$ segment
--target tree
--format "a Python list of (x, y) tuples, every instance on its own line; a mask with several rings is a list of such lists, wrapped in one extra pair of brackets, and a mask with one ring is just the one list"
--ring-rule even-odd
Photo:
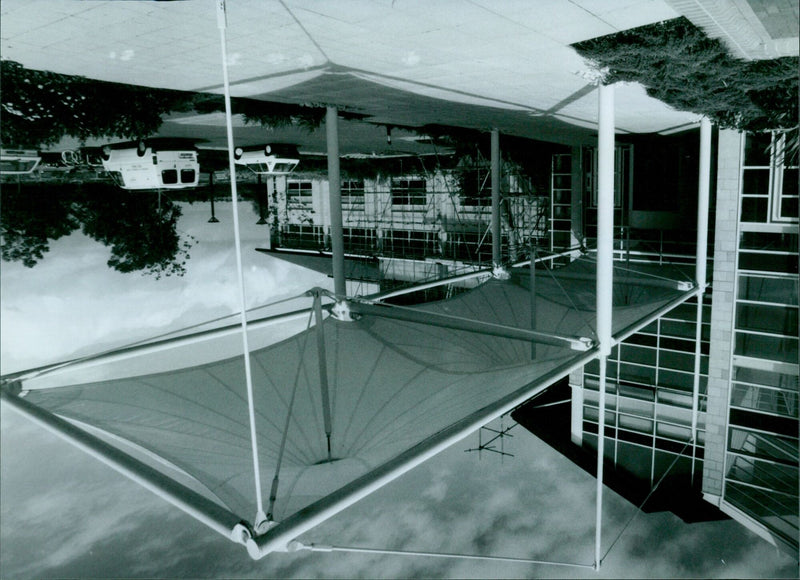
[(0, 212), (0, 252), (4, 261), (21, 263), (30, 268), (37, 264), (49, 250), (49, 243), (71, 233), (79, 227), (79, 222), (72, 213), (72, 204), (66, 198), (40, 188), (22, 190), (11, 185), (5, 185), (2, 190), (2, 212)]
[(94, 137), (138, 138), (148, 136), (156, 132), (162, 123), (162, 115), (171, 111), (187, 110), (191, 107), (193, 94), (179, 91), (156, 89), (99, 81), (85, 78), (29, 69), (14, 61), (4, 60), (0, 62), (0, 82), (2, 86), (3, 123), (0, 127), (0, 139), (6, 146), (29, 147), (37, 148), (56, 143), (63, 137), (68, 135), (83, 140)]
[(166, 199), (159, 200), (156, 193), (145, 194), (114, 189), (111, 195), (91, 196), (79, 210), (82, 232), (110, 247), (112, 254), (108, 262), (109, 267), (124, 273), (139, 271), (159, 279), (163, 276), (184, 275), (186, 262), (190, 257), (189, 252), (195, 238), (182, 239), (177, 230), (177, 222), (182, 212), (179, 206)]
[(747, 131), (790, 130), (798, 126), (798, 58), (790, 57), (768, 60), (746, 61), (733, 58), (719, 40), (709, 38), (685, 18), (681, 17), (574, 44), (574, 48), (604, 73), (602, 82), (611, 83), (620, 81), (637, 82), (645, 86), (649, 95), (680, 110), (690, 111), (706, 116), (723, 128), (733, 128)]
[[(136, 86), (95, 80), (82, 77), (29, 69), (14, 61), (4, 60), (0, 62), (0, 82), (2, 86), (3, 123), (0, 129), (0, 141), (11, 146), (38, 148), (56, 143), (65, 135), (80, 139), (112, 137), (132, 139), (155, 135), (162, 123), (162, 117), (170, 112), (195, 110), (198, 114), (225, 110), (222, 96)], [(243, 115), (247, 123), (271, 127), (296, 126), (312, 130), (320, 126), (325, 117), (325, 108), (236, 98), (232, 102), (233, 112)]]
[(181, 208), (166, 198), (159, 201), (156, 193), (127, 192), (107, 184), (86, 184), (76, 187), (70, 184), (59, 186), (23, 186), (19, 188), (7, 186), (2, 189), (2, 212), (0, 216), (0, 231), (2, 259), (8, 262), (20, 262), (29, 267), (35, 266), (50, 249), (50, 242), (69, 234), (80, 227), (85, 234), (112, 248), (108, 266), (120, 272), (128, 273), (137, 271), (157, 277), (185, 274), (190, 247), (195, 243), (194, 237), (183, 237), (177, 230), (177, 221), (181, 214)]

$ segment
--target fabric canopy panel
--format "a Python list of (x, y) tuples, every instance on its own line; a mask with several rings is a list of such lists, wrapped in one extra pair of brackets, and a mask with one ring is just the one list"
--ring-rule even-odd
[[(276, 499), (269, 509), (278, 522), (373, 471), (475, 413), (489, 421), (569, 372), (588, 353), (572, 349), (569, 344), (534, 344), (527, 340), (370, 315), (345, 323), (328, 316), (322, 323), (325, 358), (321, 365), (316, 325), (284, 341), (252, 353), (253, 383), (261, 478), (266, 490), (279, 469)], [(28, 391), (27, 401), (67, 419), (84, 423), (138, 445), (196, 478), (224, 505), (247, 521), (255, 511), (255, 495), (243, 358), (237, 357), (179, 370), (109, 381)], [(580, 261), (555, 272), (537, 271), (535, 302), (530, 299), (528, 268), (513, 274), (510, 280), (490, 280), (475, 289), (445, 301), (415, 307), (416, 311), (513, 327), (575, 337), (592, 337), (594, 324), (593, 264)], [(657, 279), (628, 271), (624, 280), (618, 272), (614, 332), (624, 332), (688, 294)], [(321, 371), (327, 376), (328, 410), (324, 408)], [(325, 414), (330, 412), (330, 461)], [(381, 306), (393, 311), (399, 307)]]

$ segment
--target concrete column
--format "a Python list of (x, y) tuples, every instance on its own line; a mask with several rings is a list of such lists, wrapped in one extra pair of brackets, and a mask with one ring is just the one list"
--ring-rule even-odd
[(344, 300), (346, 296), (346, 285), (344, 264), (343, 225), (340, 180), (339, 146), (338, 133), (338, 111), (336, 107), (328, 106), (326, 113), (326, 127), (328, 172), (330, 203), (331, 239), (333, 266), (334, 290), (337, 300)]

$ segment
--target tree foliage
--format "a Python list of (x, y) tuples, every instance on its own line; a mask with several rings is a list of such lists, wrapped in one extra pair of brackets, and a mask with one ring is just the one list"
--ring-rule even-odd
[(64, 135), (82, 139), (106, 137), (133, 138), (152, 135), (160, 128), (162, 115), (171, 111), (186, 110), (191, 106), (193, 95), (185, 92), (141, 87), (93, 80), (82, 77), (28, 69), (16, 62), (5, 60), (0, 62), (1, 70), (3, 123), (0, 127), (0, 140), (7, 145), (36, 148), (57, 143)]
[(79, 227), (79, 223), (73, 214), (71, 204), (62, 197), (46, 195), (41, 191), (24, 192), (10, 184), (3, 186), (2, 195), (2, 212), (0, 212), (0, 232), (2, 259), (9, 262), (21, 262), (27, 267), (32, 267), (41, 260), (49, 250), (49, 243), (71, 233)]
[[(284, 103), (269, 102), (244, 98), (232, 98), (231, 103), (232, 113), (242, 115), (246, 124), (253, 124), (271, 128), (278, 128), (294, 126), (312, 131), (320, 127), (325, 119), (326, 111), (324, 107), (318, 107)], [(220, 95), (197, 94), (193, 102), (193, 108), (198, 114), (225, 111), (224, 97)]]
[(750, 131), (792, 129), (798, 124), (798, 58), (790, 57), (768, 60), (746, 61), (731, 57), (722, 42), (708, 37), (686, 19), (682, 17), (578, 43), (573, 47), (604, 73), (603, 82), (611, 84), (618, 81), (637, 82), (645, 86), (649, 95), (680, 110), (691, 111), (706, 116), (721, 127)]
[(71, 233), (79, 228), (88, 236), (111, 248), (108, 266), (122, 273), (139, 272), (159, 278), (163, 276), (183, 276), (194, 238), (181, 236), (177, 229), (177, 222), (182, 208), (165, 198), (159, 200), (156, 193), (128, 192), (106, 184), (83, 185), (77, 192), (73, 186), (32, 186), (17, 188), (9, 185), (2, 189), (2, 212), (0, 216), (0, 246), (3, 261), (20, 262), (27, 267), (34, 267), (49, 250), (49, 243)]
[(119, 190), (113, 190), (117, 195), (91, 197), (80, 209), (80, 217), (84, 233), (111, 248), (111, 256), (108, 261), (108, 266), (122, 273), (139, 271), (158, 279), (163, 276), (184, 275), (186, 271), (185, 266), (193, 240), (182, 240), (177, 230), (177, 222), (182, 212), (179, 206), (166, 199), (158, 200), (157, 194), (144, 194)]
[[(159, 130), (165, 114), (181, 111), (212, 112), (224, 110), (224, 100), (222, 96), (136, 86), (95, 80), (82, 77), (29, 69), (14, 61), (2, 60), (0, 64), (0, 83), (2, 87), (2, 124), (0, 128), (0, 141), (7, 146), (39, 148), (57, 143), (63, 136), (72, 136), (83, 141), (90, 138), (114, 138), (133, 139), (151, 136)], [(274, 103), (241, 98), (232, 100), (233, 112), (243, 115), (247, 123), (270, 127), (297, 126), (312, 130), (320, 126), (325, 116), (325, 108), (279, 103)]]

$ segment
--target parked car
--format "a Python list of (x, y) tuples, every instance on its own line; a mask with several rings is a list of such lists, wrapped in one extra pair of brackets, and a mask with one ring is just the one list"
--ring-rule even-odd
[(245, 166), (256, 174), (275, 175), (285, 175), (291, 173), (299, 163), (299, 155), (296, 146), (274, 144), (256, 148), (247, 148), (237, 147), (234, 151), (234, 159), (236, 164)]
[(62, 165), (71, 168), (103, 168), (103, 156), (102, 149), (97, 147), (83, 147), (75, 150), (65, 150), (60, 153), (60, 160)]
[(132, 190), (167, 189), (179, 189), (197, 187), (199, 180), (199, 163), (196, 149), (187, 145), (178, 146), (167, 142), (160, 143), (156, 141), (148, 142), (141, 140), (137, 142), (120, 143), (104, 146), (101, 151), (102, 163), (104, 169), (121, 188)]
[(41, 157), (37, 151), (33, 150), (9, 149), (0, 149), (0, 174), (5, 175), (18, 175), (31, 174), (38, 166), (41, 161)]

